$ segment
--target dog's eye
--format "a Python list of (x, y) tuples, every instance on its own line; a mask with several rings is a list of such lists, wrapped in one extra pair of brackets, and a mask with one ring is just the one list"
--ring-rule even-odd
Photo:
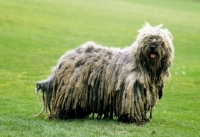
[(163, 43), (159, 43), (158, 46), (164, 47), (166, 45)]
[(160, 41), (156, 42), (156, 45), (159, 46), (164, 46), (164, 43), (162, 42), (158, 42)]

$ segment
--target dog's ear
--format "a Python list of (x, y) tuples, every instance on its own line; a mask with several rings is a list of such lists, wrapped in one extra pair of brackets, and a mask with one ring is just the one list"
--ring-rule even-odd
[(162, 97), (163, 91), (161, 90), (163, 89), (160, 89), (158, 95), (160, 100)]

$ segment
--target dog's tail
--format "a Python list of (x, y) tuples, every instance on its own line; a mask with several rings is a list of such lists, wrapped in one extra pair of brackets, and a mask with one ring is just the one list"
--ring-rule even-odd
[(42, 110), (38, 113), (40, 114), (35, 115), (35, 117), (40, 116), (46, 109), (46, 114), (48, 113), (48, 109), (50, 113), (51, 112), (50, 103), (53, 90), (53, 78), (52, 77), (48, 78), (48, 79), (36, 82), (36, 94), (38, 98), (38, 94), (40, 90), (42, 92), (43, 106)]
[(44, 80), (36, 82), (36, 95), (38, 96), (39, 91), (41, 91), (44, 95), (44, 93), (49, 92), (49, 88), (50, 84), (49, 86), (50, 82), (47, 78), (46, 80)]

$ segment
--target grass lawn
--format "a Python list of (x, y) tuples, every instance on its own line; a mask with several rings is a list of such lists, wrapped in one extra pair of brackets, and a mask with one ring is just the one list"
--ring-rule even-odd
[[(37, 0), (1, 0), (0, 3), (0, 136), (34, 136), (32, 137), (41, 136), (80, 136), (86, 137), (111, 136), (128, 137), (155, 136), (162, 137), (166, 136), (173, 137), (195, 137), (200, 135), (200, 41), (200, 3), (196, 1), (186, 0), (185, 1), (179, 0), (174, 1), (170, 0), (109, 0), (105, 1), (99, 0)], [(106, 46), (113, 47), (122, 47), (129, 46), (135, 39), (138, 31), (146, 21), (153, 25), (164, 24), (164, 26), (170, 30), (174, 38), (175, 58), (171, 69), (172, 78), (167, 81), (163, 97), (159, 102), (153, 113), (153, 118), (150, 123), (140, 126), (119, 122), (116, 120), (99, 120), (90, 118), (61, 121), (47, 121), (44, 114), (38, 118), (29, 117), (38, 113), (42, 107), (42, 100), (40, 95), (38, 100), (35, 93), (35, 85), (36, 81), (44, 79), (50, 74), (50, 69), (54, 66), (61, 55), (66, 51), (74, 48), (86, 41), (91, 40)]]

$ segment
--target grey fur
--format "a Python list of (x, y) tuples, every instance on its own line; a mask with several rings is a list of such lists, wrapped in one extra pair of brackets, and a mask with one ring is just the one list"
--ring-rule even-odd
[[(43, 94), (43, 99), (44, 107), (39, 115), (44, 111), (48, 109), (50, 113), (48, 116), (49, 119), (64, 119), (85, 117), (91, 114), (97, 114), (97, 118), (103, 117), (112, 119), (115, 115), (119, 121), (128, 122), (144, 123), (148, 121), (147, 113), (150, 112), (150, 119), (152, 116), (152, 111), (156, 104), (158, 99), (162, 97), (162, 91), (166, 78), (170, 76), (168, 70), (172, 62), (174, 51), (172, 43), (172, 36), (167, 29), (162, 29), (161, 25), (153, 27), (146, 23), (143, 29), (139, 30), (139, 34), (136, 40), (131, 46), (124, 49), (120, 49), (103, 47), (92, 42), (87, 42), (74, 50), (66, 52), (59, 60), (57, 64), (54, 68), (51, 76), (46, 80), (37, 82), (36, 85), (37, 93), (40, 89)], [(155, 60), (149, 57), (150, 52), (149, 47), (151, 43), (155, 43), (157, 46)]]

